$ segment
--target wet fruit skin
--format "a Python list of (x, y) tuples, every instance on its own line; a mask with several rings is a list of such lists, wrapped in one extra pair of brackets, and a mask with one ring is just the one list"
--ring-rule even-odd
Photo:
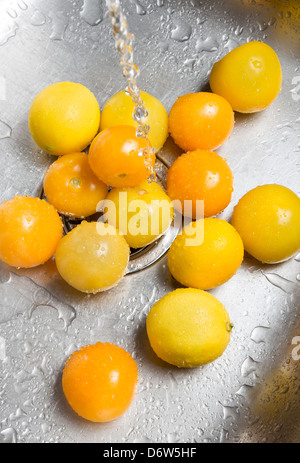
[(62, 238), (56, 250), (55, 259), (58, 271), (63, 279), (71, 286), (82, 292), (89, 293), (95, 293), (106, 290), (114, 286), (121, 280), (125, 273), (129, 259), (129, 247), (126, 241), (112, 226), (103, 224), (102, 222), (88, 222), (84, 221)]
[(169, 293), (163, 297), (151, 308), (146, 321), (147, 334), (152, 348), (158, 357), (167, 362), (178, 367), (188, 368), (201, 366), (215, 360), (223, 354), (230, 340), (230, 334), (232, 327), (229, 316), (224, 306), (211, 294), (201, 290), (189, 288), (181, 288)]
[(129, 246), (133, 248), (139, 248), (148, 245), (167, 230), (173, 218), (173, 207), (170, 199), (158, 183), (145, 181), (136, 187), (132, 188), (112, 189), (104, 202), (104, 212), (109, 223), (121, 231)]
[(28, 122), (29, 130), (37, 145), (45, 151), (53, 155), (62, 155), (81, 151), (87, 147), (99, 130), (100, 118), (100, 109), (97, 100), (91, 91), (81, 84), (72, 82), (57, 82), (45, 88), (34, 98), (29, 111)]
[(210, 76), (210, 86), (212, 91), (226, 98), (235, 111), (243, 113), (251, 113), (263, 110), (269, 106), (278, 95), (281, 90), (282, 78), (282, 72), (280, 62), (277, 55), (273, 49), (265, 43), (257, 41), (252, 41), (236, 48), (230, 52), (213, 66)]
[[(143, 122), (149, 125), (150, 129), (147, 136), (152, 146), (156, 152), (160, 150), (164, 144), (168, 136), (168, 114), (162, 103), (158, 99), (146, 92), (141, 91), (141, 97), (145, 104), (145, 107), (148, 112), (148, 117), (143, 119)], [(105, 104), (102, 110), (100, 128), (101, 131), (108, 127), (116, 125), (131, 125), (138, 126), (137, 122), (133, 119), (134, 105), (131, 96), (126, 94), (125, 90), (122, 90), (111, 97)]]
[(52, 205), (48, 204), (45, 200), (24, 196), (16, 196), (12, 200), (3, 202), (0, 207), (0, 259), (9, 265), (15, 267), (28, 268), (37, 266), (46, 262), (52, 257), (63, 234), (63, 229), (61, 220), (58, 214)]
[[(204, 217), (210, 217), (218, 214), (224, 210), (230, 202), (233, 190), (233, 175), (231, 170), (226, 161), (216, 153), (206, 150), (196, 150), (184, 154), (178, 157), (169, 169), (167, 176), (167, 190), (168, 194), (172, 200), (179, 200), (184, 215), (194, 218), (200, 218), (197, 214), (197, 200), (204, 200), (204, 210), (200, 209), (200, 213), (204, 212)], [(191, 201), (192, 208), (184, 207), (184, 201)]]
[(45, 175), (43, 185), (46, 198), (60, 213), (71, 216), (80, 218), (87, 217), (96, 213), (98, 204), (106, 197), (109, 187), (99, 180), (89, 166), (88, 157), (84, 152), (62, 156), (52, 163)]
[(214, 288), (223, 284), (233, 276), (241, 265), (244, 255), (244, 248), (242, 240), (237, 231), (225, 220), (214, 218), (206, 218), (192, 222), (183, 229), (182, 233), (177, 236), (170, 248), (168, 255), (168, 267), (173, 277), (184, 286), (206, 290)]
[[(90, 146), (89, 155), (89, 160), (90, 166), (98, 178), (107, 185), (113, 187), (134, 187), (149, 177), (149, 171), (145, 161), (145, 157), (141, 154), (141, 150), (148, 150), (148, 144), (144, 137), (136, 137), (136, 130), (133, 126), (123, 125), (108, 127), (97, 135)], [(150, 158), (149, 167), (153, 168), (155, 161), (155, 154), (147, 152)]]
[(232, 223), (239, 233), (244, 243), (245, 250), (251, 255), (263, 263), (277, 263), (292, 257), (300, 248), (300, 199), (295, 193), (285, 186), (274, 184), (267, 184), (255, 188), (249, 191), (240, 199), (233, 212)]
[(135, 395), (138, 379), (138, 370), (137, 365), (129, 353), (122, 348), (114, 344), (97, 342), (96, 344), (84, 346), (79, 350), (74, 352), (66, 362), (63, 372), (62, 379), (62, 383), (63, 391), (68, 402), (75, 412), (82, 417), (90, 421), (97, 422), (107, 422), (115, 419), (123, 415), (130, 405)]
[(234, 125), (234, 113), (229, 103), (221, 96), (207, 92), (199, 92), (185, 95), (178, 98), (172, 107), (169, 116), (169, 127), (170, 133), (176, 144), (185, 151), (193, 151), (197, 149), (214, 150), (223, 144), (231, 135)]

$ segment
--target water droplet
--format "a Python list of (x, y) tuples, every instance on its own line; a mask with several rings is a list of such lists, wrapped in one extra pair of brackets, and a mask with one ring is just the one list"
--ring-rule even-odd
[(273, 273), (268, 273), (262, 272), (266, 278), (271, 284), (285, 292), (285, 293), (290, 294), (294, 292), (295, 286), (294, 282), (291, 281), (277, 274)]
[(223, 47), (227, 49), (227, 52), (231, 51), (236, 48), (239, 44), (237, 41), (231, 38), (227, 37), (226, 37), (223, 39), (227, 41), (226, 42)]
[(254, 328), (251, 334), (251, 340), (252, 340), (256, 343), (264, 343), (266, 338), (267, 331), (271, 328), (262, 326), (258, 326)]
[(179, 436), (175, 433), (168, 433), (167, 436), (167, 442), (170, 443), (178, 443), (179, 441)]
[(16, 10), (12, 9), (14, 8), (9, 8), (7, 11), (8, 15), (12, 18), (14, 19), (17, 18), (18, 14), (17, 14)]
[(254, 360), (253, 359), (253, 358), (249, 356), (244, 361), (241, 367), (241, 374), (243, 377), (247, 377), (248, 376), (252, 373), (256, 372), (258, 363), (260, 363)]
[(3, 361), (6, 357), (6, 344), (5, 337), (4, 339), (1, 335), (0, 337), (0, 360)]
[(36, 9), (31, 17), (31, 24), (35, 26), (40, 26), (46, 23), (46, 18), (44, 14), (40, 11)]
[(224, 419), (231, 419), (236, 420), (237, 419), (239, 415), (239, 411), (238, 411), (237, 407), (230, 406), (226, 406), (222, 404), (221, 404), (223, 408), (223, 415)]
[(239, 27), (238, 25), (234, 31), (234, 34), (237, 36), (241, 35), (243, 31), (243, 27), (239, 25)]
[(145, 15), (146, 14), (146, 10), (144, 6), (138, 1), (140, 0), (132, 0), (136, 7), (136, 10), (137, 14), (141, 15)]
[(74, 179), (73, 177), (70, 181), (70, 183), (73, 187), (78, 188), (79, 188), (81, 183), (80, 178), (76, 177)]
[(52, 28), (50, 38), (52, 40), (63, 40), (64, 38), (65, 31), (68, 25), (68, 21), (65, 15), (61, 12), (51, 12), (50, 11), (49, 16), (52, 22)]
[(247, 400), (249, 400), (249, 396), (251, 393), (253, 389), (253, 386), (245, 384), (243, 385), (242, 385), (236, 393), (238, 395), (246, 399)]
[(28, 6), (24, 0), (19, 0), (17, 4), (18, 4), (19, 8), (24, 11), (27, 10)]
[(11, 136), (12, 130), (10, 126), (6, 123), (0, 120), (0, 139), (9, 138)]
[(252, 62), (252, 66), (256, 69), (261, 69), (263, 65), (263, 63), (259, 60), (253, 60)]
[(103, 15), (102, 6), (101, 2), (98, 0), (84, 0), (83, 6), (80, 15), (85, 21), (88, 24), (92, 26), (98, 25), (103, 19)]
[(260, 30), (261, 32), (266, 30), (269, 26), (270, 25), (266, 22), (260, 22), (262, 23), (258, 23), (259, 32)]
[(192, 33), (192, 28), (189, 24), (184, 21), (180, 20), (174, 20), (175, 30), (174, 28), (171, 32), (171, 38), (179, 42), (183, 42), (189, 40), (190, 37)]
[(4, 429), (0, 432), (0, 443), (17, 443), (17, 433), (15, 429), (11, 427)]
[(211, 37), (207, 37), (205, 40), (201, 39), (198, 39), (196, 45), (196, 50), (198, 53), (205, 52), (213, 52), (218, 50), (218, 44), (217, 40)]
[(16, 23), (12, 25), (4, 32), (0, 32), (0, 46), (4, 45), (9, 39), (15, 36), (18, 29), (18, 27), (17, 23)]

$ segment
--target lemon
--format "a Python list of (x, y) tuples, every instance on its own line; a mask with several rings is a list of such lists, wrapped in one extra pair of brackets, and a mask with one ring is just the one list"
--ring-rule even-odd
[(168, 266), (171, 273), (176, 280), (185, 286), (206, 290), (219, 286), (229, 280), (236, 272), (242, 263), (244, 254), (244, 248), (242, 240), (240, 236), (233, 226), (224, 220), (215, 218), (205, 218), (191, 223), (184, 228), (181, 234), (179, 234), (171, 245), (168, 255)]
[(146, 321), (147, 334), (152, 348), (158, 357), (167, 362), (178, 367), (183, 367), (187, 368), (200, 366), (212, 362), (222, 355), (229, 343), (232, 326), (228, 313), (221, 302), (208, 292), (191, 288), (182, 288), (169, 293), (162, 298), (151, 308)]
[(55, 155), (63, 155), (81, 151), (88, 146), (99, 130), (100, 120), (100, 109), (97, 100), (91, 91), (82, 84), (71, 82), (57, 82), (45, 88), (34, 98), (29, 111), (28, 124), (30, 133), (38, 146), (48, 153)]
[(171, 200), (158, 183), (145, 181), (133, 188), (115, 188), (111, 190), (104, 202), (104, 211), (107, 217), (108, 223), (120, 230), (130, 247), (135, 248), (139, 248), (147, 245), (154, 241), (168, 229), (173, 218), (173, 208)]
[[(145, 104), (145, 107), (148, 113), (147, 117), (143, 119), (143, 122), (149, 125), (150, 129), (148, 134), (148, 138), (152, 146), (156, 152), (163, 146), (168, 136), (168, 114), (164, 106), (157, 98), (146, 92), (141, 91), (141, 97)], [(138, 126), (137, 122), (133, 119), (134, 105), (131, 97), (123, 90), (115, 94), (107, 101), (102, 110), (100, 129), (101, 131), (110, 126), (125, 125), (131, 125)]]

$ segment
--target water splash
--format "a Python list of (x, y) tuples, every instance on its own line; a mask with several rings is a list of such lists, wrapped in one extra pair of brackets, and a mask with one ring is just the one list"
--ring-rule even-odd
[(148, 114), (141, 96), (141, 92), (137, 84), (136, 80), (139, 75), (139, 68), (134, 64), (133, 57), (133, 47), (134, 35), (129, 32), (126, 18), (121, 9), (119, 0), (106, 0), (106, 4), (111, 16), (116, 49), (121, 55), (120, 63), (123, 71), (123, 75), (126, 79), (128, 84), (125, 90), (128, 95), (130, 95), (134, 104), (133, 118), (137, 122), (138, 126), (136, 130), (136, 135), (145, 139), (148, 145), (145, 149), (141, 150), (141, 156), (144, 156), (147, 171), (149, 179), (155, 179), (155, 174), (151, 161), (154, 150), (151, 146), (147, 136), (150, 129), (149, 125), (144, 121)]

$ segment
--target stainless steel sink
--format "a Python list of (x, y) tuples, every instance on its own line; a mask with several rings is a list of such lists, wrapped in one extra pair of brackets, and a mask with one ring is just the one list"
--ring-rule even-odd
[[(280, 265), (262, 265), (247, 255), (241, 268), (229, 282), (211, 292), (225, 304), (235, 327), (230, 345), (222, 358), (202, 368), (182, 371), (160, 361), (151, 350), (145, 331), (145, 320), (150, 307), (163, 295), (179, 286), (171, 277), (164, 257), (144, 270), (127, 275), (117, 287), (105, 293), (91, 296), (78, 293), (61, 280), (52, 261), (39, 268), (28, 270), (17, 270), (0, 263), (0, 442), (125, 442), (164, 443), (241, 442), (300, 442), (299, 362), (297, 352), (297, 338), (300, 334), (300, 254)], [(249, 40), (261, 40), (271, 45), (279, 55), (283, 69), (283, 89), (277, 100), (264, 112), (253, 115), (237, 115), (233, 135), (218, 152), (227, 158), (235, 177), (235, 188), (232, 202), (220, 217), (230, 219), (233, 207), (245, 192), (259, 184), (280, 183), (300, 194), (299, 168), (300, 130), (300, 92), (299, 1), (233, 0), (122, 0), (122, 5), (135, 39), (134, 59), (140, 69), (139, 86), (162, 101), (168, 111), (179, 95), (208, 88), (208, 77), (213, 63), (233, 48)], [(33, 142), (27, 128), (28, 111), (32, 100), (39, 91), (53, 82), (67, 80), (83, 83), (95, 94), (101, 107), (111, 95), (125, 86), (114, 45), (110, 19), (103, 2), (95, 0), (0, 0), (0, 200), (9, 199), (18, 194), (38, 195), (45, 170), (54, 159), (42, 152)], [(98, 341), (114, 342), (132, 353), (139, 366), (139, 387), (134, 403), (121, 419), (105, 424), (94, 424), (79, 418), (66, 403), (61, 386), (61, 374), (66, 358), (77, 348)], [(170, 138), (159, 155), (169, 165), (180, 152)]]

